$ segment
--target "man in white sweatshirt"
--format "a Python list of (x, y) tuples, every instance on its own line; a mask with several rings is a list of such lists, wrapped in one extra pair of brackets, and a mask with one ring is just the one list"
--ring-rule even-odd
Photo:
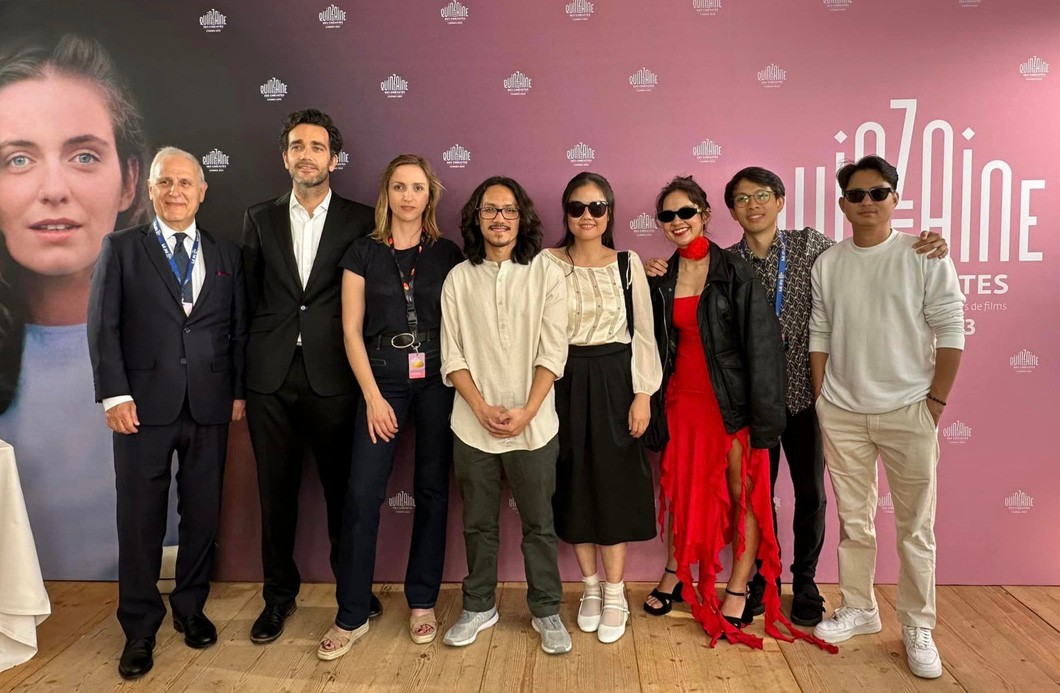
[(844, 167), (836, 174), (843, 196), (838, 203), (852, 225), (853, 236), (821, 254), (811, 272), (813, 303), (810, 325), (811, 371), (826, 460), (840, 518), (839, 568), (842, 605), (815, 629), (815, 635), (831, 643), (882, 630), (873, 588), (876, 551), (874, 520), (877, 503), (877, 456), (882, 458), (894, 504), (900, 563), (897, 605), (910, 670), (919, 677), (934, 678), (941, 675), (941, 661), (931, 634), (935, 624), (935, 545), (936, 469), (939, 457), (937, 426), (957, 373), (964, 344), (963, 296), (952, 260), (932, 261), (908, 250), (918, 237), (891, 230), (890, 219), (898, 201), (896, 168), (880, 157), (870, 155)]

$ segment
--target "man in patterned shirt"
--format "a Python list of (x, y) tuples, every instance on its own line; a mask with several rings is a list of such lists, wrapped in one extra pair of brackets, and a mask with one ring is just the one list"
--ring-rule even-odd
[[(749, 167), (738, 172), (725, 187), (724, 198), (733, 218), (743, 229), (743, 239), (727, 249), (740, 255), (753, 267), (778, 315), (785, 344), (787, 379), (787, 422), (780, 444), (771, 449), (771, 484), (775, 487), (779, 469), (781, 446), (787, 460), (794, 493), (791, 621), (801, 626), (813, 626), (820, 622), (824, 611), (823, 600), (815, 583), (815, 573), (824, 538), (826, 499), (823, 475), (824, 465), (821, 435), (814, 406), (809, 359), (809, 322), (811, 310), (810, 271), (817, 257), (835, 243), (815, 229), (778, 230), (777, 218), (785, 203), (785, 189), (782, 181), (775, 173), (759, 167)], [(930, 257), (944, 257), (947, 251), (946, 243), (937, 233), (924, 234), (915, 247), (918, 253), (931, 253)], [(757, 572), (752, 581), (747, 607), (755, 616), (763, 612), (762, 596), (766, 583)]]

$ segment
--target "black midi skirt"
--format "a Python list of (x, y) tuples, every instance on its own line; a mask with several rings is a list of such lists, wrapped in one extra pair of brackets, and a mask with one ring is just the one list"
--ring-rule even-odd
[(564, 376), (555, 383), (556, 408), (559, 419), (559, 456), (557, 464), (556, 490), (553, 500), (555, 528), (558, 537), (567, 543), (590, 543), (606, 545), (651, 539), (656, 536), (655, 507), (652, 476), (641, 441), (629, 436), (628, 413), (634, 397), (631, 370), (631, 348), (629, 344), (613, 343), (596, 346), (570, 346)]

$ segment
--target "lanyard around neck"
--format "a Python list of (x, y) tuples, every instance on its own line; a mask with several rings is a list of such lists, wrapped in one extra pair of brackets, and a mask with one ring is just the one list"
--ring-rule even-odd
[(182, 294), (185, 287), (191, 279), (192, 275), (192, 271), (197, 258), (200, 240), (200, 234), (197, 233), (195, 238), (187, 267), (185, 271), (182, 275), (176, 264), (171, 250), (165, 240), (161, 227), (157, 218), (155, 218), (153, 225), (156, 236), (166, 257), (174, 276), (177, 280), (179, 288)]

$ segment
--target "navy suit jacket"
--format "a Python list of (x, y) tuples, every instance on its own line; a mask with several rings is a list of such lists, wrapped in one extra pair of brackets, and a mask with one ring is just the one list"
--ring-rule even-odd
[(233, 399), (245, 399), (245, 351), (247, 336), (246, 290), (239, 249), (232, 243), (217, 240), (198, 226), (200, 241), (199, 260), (205, 263), (205, 278), (190, 315), (185, 315), (180, 300), (179, 286), (152, 226), (141, 225), (106, 235), (93, 275), (88, 312), (88, 339), (97, 401), (120, 395), (131, 395), (136, 404), (138, 418), (143, 425), (165, 425), (177, 420), (187, 396), (192, 418), (200, 424), (213, 425), (230, 422)]

